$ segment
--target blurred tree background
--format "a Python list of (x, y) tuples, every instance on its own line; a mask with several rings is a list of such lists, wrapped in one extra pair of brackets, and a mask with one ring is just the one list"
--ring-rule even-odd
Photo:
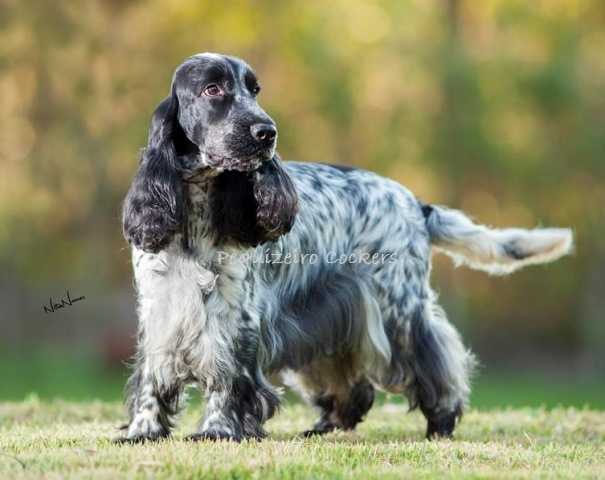
[[(464, 209), (481, 222), (497, 226), (572, 225), (577, 237), (577, 253), (555, 264), (528, 269), (506, 279), (466, 270), (454, 270), (447, 259), (436, 258), (433, 280), (451, 317), (482, 361), (474, 403), (480, 406), (515, 404), (605, 404), (605, 288), (605, 3), (600, 0), (337, 0), (328, 2), (283, 0), (214, 2), (195, 0), (0, 0), (0, 377), (0, 399), (20, 398), (32, 392), (44, 397), (119, 398), (124, 372), (121, 362), (131, 351), (136, 323), (129, 254), (120, 232), (120, 205), (136, 167), (139, 149), (144, 145), (151, 112), (168, 92), (173, 70), (186, 56), (206, 50), (242, 56), (257, 70), (263, 86), (260, 102), (279, 124), (279, 150), (285, 159), (349, 164), (371, 169), (403, 183), (424, 200)], [(67, 291), (86, 300), (53, 314), (44, 314), (42, 306)]]

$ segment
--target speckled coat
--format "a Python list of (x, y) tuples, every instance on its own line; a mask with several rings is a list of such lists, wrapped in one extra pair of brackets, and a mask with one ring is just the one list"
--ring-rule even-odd
[(474, 224), (459, 212), (422, 204), (403, 186), (370, 172), (320, 164), (286, 163), (286, 168), (299, 196), (299, 212), (290, 233), (255, 248), (217, 242), (210, 224), (208, 206), (213, 187), (211, 178), (187, 185), (190, 205), (186, 240), (179, 234), (166, 249), (156, 254), (133, 248), (133, 260), (139, 303), (140, 331), (136, 370), (129, 384), (131, 417), (127, 438), (153, 438), (167, 435), (186, 384), (197, 385), (207, 398), (206, 413), (192, 438), (259, 438), (265, 435), (262, 424), (275, 413), (279, 396), (266, 377), (278, 374), (320, 410), (320, 419), (307, 434), (353, 428), (371, 407), (375, 388), (405, 394), (413, 407), (419, 406), (428, 419), (428, 435), (450, 434), (469, 397), (469, 378), (475, 361), (437, 303), (429, 284), (431, 243), (470, 265), (502, 274), (526, 264), (549, 260), (568, 250), (570, 240), (560, 231), (490, 230)]
[(474, 360), (438, 305), (429, 285), (431, 252), (434, 248), (450, 255), (457, 262), (493, 273), (507, 273), (525, 265), (553, 260), (571, 250), (572, 234), (564, 229), (498, 230), (476, 225), (461, 212), (421, 203), (400, 184), (366, 171), (320, 164), (282, 163), (276, 152), (278, 127), (258, 103), (259, 83), (253, 69), (241, 59), (213, 53), (192, 55), (176, 68), (168, 95), (153, 113), (148, 139), (123, 207), (123, 233), (131, 247), (138, 301), (139, 336), (133, 374), (128, 383), (129, 424), (122, 441), (135, 442), (168, 436), (188, 385), (197, 386), (206, 398), (206, 411), (192, 439), (240, 439), (264, 437), (263, 423), (275, 413), (280, 397), (267, 378), (279, 376), (319, 410), (320, 416), (307, 435), (354, 428), (372, 406), (375, 387), (406, 395), (412, 407), (419, 407), (427, 419), (427, 437), (451, 434), (469, 397), (469, 379)]

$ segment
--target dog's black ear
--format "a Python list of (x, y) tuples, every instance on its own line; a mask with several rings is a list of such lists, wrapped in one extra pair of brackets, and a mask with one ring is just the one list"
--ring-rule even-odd
[(253, 173), (254, 196), (257, 204), (257, 228), (262, 232), (266, 240), (274, 240), (289, 232), (293, 226), (298, 212), (298, 196), (294, 184), (284, 168), (278, 155), (275, 155), (271, 161), (267, 162), (257, 171)]
[(182, 180), (178, 170), (174, 140), (179, 128), (178, 121), (178, 100), (173, 86), (172, 94), (159, 104), (154, 113), (149, 133), (148, 143), (142, 154), (139, 167), (125, 200), (123, 207), (123, 233), (126, 239), (138, 248), (151, 252), (157, 252), (168, 245), (175, 233), (181, 231), (185, 215), (185, 201)]
[(267, 241), (275, 240), (292, 229), (298, 209), (298, 197), (293, 183), (276, 155), (271, 161), (267, 162), (257, 171), (250, 173), (231, 171), (223, 172), (215, 179), (210, 197), (210, 209), (212, 213), (213, 228), (220, 242), (232, 241), (249, 246), (255, 246)]
[(255, 246), (263, 242), (262, 232), (257, 228), (256, 216), (257, 206), (254, 196), (252, 177), (249, 173), (234, 171), (224, 171), (214, 179), (209, 197), (212, 227), (219, 243), (235, 242), (249, 246)]

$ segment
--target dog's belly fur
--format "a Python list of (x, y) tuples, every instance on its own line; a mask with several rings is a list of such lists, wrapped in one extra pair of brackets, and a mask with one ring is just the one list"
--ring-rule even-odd
[[(243, 252), (241, 247), (216, 246), (206, 234), (205, 191), (191, 190), (190, 252), (185, 253), (178, 235), (168, 249), (155, 255), (133, 249), (133, 261), (139, 301), (140, 332), (139, 341), (141, 378), (151, 379), (161, 393), (193, 382), (206, 392), (211, 406), (220, 391), (234, 389), (230, 383), (244, 366), (245, 376), (256, 384), (260, 423), (273, 414), (274, 394), (264, 375), (282, 373), (286, 382), (323, 411), (319, 429), (354, 427), (371, 405), (374, 385), (387, 390), (405, 393), (413, 404), (437, 411), (454, 411), (468, 399), (467, 377), (472, 359), (435, 302), (428, 282), (430, 271), (430, 243), (421, 206), (411, 193), (395, 182), (361, 170), (343, 171), (327, 165), (288, 163), (287, 169), (299, 192), (300, 211), (292, 232), (275, 241)], [(208, 412), (201, 429), (212, 430), (219, 423), (222, 430), (233, 430), (223, 412)], [(244, 436), (263, 436), (254, 426), (244, 426)]]

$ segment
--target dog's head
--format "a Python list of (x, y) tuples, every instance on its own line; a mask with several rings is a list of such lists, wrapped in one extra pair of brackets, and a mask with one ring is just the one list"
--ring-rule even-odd
[(126, 239), (141, 249), (156, 252), (165, 247), (176, 233), (182, 231), (187, 212), (185, 181), (202, 177), (210, 182), (211, 217), (219, 239), (253, 245), (277, 238), (291, 229), (297, 210), (297, 194), (276, 153), (277, 129), (274, 122), (259, 105), (256, 98), (260, 90), (256, 75), (246, 63), (233, 57), (207, 53), (190, 57), (177, 68), (173, 77), (170, 96), (160, 103), (153, 115), (147, 147), (143, 151), (139, 169), (124, 203), (123, 228)]
[(257, 99), (260, 87), (254, 71), (244, 62), (236, 58), (212, 54), (201, 54), (188, 59), (174, 72), (172, 102), (178, 102), (178, 119), (186, 138), (199, 148), (198, 165), (189, 165), (190, 168), (210, 167), (219, 171), (227, 170), (250, 171), (258, 169), (263, 162), (271, 159), (275, 153), (277, 137), (277, 129), (274, 122), (258, 104)]

